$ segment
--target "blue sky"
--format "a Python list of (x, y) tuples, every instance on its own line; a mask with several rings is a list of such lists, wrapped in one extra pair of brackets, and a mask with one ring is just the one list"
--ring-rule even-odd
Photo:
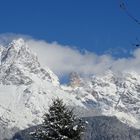
[[(68, 0), (20, 0), (0, 0), (0, 18), (1, 16), (0, 25), (0, 33), (11, 33), (24, 34), (29, 35), (37, 39), (42, 39), (50, 42), (55, 41), (59, 42), (61, 44), (75, 46), (81, 50), (85, 49), (91, 52), (94, 52), (98, 54), (104, 54), (102, 53), (113, 51), (113, 55), (119, 57), (126, 57), (130, 54), (127, 52), (133, 48), (131, 44), (136, 42), (136, 37), (140, 37), (140, 25), (138, 25), (129, 18), (119, 7), (118, 0)], [(140, 19), (140, 11), (139, 7), (140, 5), (140, 0), (128, 0), (127, 3), (130, 12), (135, 16)], [(124, 52), (122, 48), (126, 49)]]

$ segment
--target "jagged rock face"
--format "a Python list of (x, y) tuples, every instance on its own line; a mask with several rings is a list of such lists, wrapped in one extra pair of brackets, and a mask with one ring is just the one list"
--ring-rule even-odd
[(73, 92), (76, 94), (76, 98), (82, 101), (89, 108), (94, 110), (95, 109), (99, 110), (102, 114), (112, 116), (114, 115), (118, 117), (121, 121), (138, 128), (140, 127), (140, 75), (136, 73), (132, 72), (125, 72), (121, 74), (117, 75), (118, 74), (114, 74), (110, 71), (103, 76), (93, 76), (87, 80), (88, 79), (82, 81), (84, 81), (82, 86), (78, 86), (76, 89), (76, 87), (70, 91), (70, 90), (67, 92)]
[[(9, 46), (3, 49), (1, 49), (1, 57), (0, 62), (1, 60), (0, 71), (0, 83), (4, 84), (5, 85), (13, 84), (16, 85), (22, 85), (20, 84), (28, 85), (32, 83), (34, 79), (30, 78), (35, 75), (43, 80), (47, 80), (53, 82), (54, 82), (54, 80), (51, 75), (51, 71), (46, 71), (45, 69), (41, 68), (40, 64), (36, 55), (31, 52), (31, 51), (23, 39), (18, 39), (20, 40), (14, 40), (11, 44), (10, 42)], [(59, 84), (58, 79), (55, 80), (56, 84)]]
[(78, 73), (74, 72), (70, 73), (70, 74), (69, 78), (70, 76), (69, 80), (70, 79), (69, 85), (74, 88), (77, 87), (81, 86), (82, 84), (82, 79)]

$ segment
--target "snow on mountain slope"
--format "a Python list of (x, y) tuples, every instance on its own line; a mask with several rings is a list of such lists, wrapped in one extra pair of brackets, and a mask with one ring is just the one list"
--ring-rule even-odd
[(89, 79), (83, 79), (83, 81), (81, 85), (71, 89), (70, 87), (63, 90), (67, 90), (69, 92), (73, 92), (76, 94), (76, 98), (84, 103), (88, 108), (92, 109), (96, 109), (102, 113), (102, 114), (111, 116), (115, 115), (116, 116), (123, 122), (127, 123), (127, 124), (137, 128), (140, 128), (140, 75), (136, 73), (132, 72), (126, 72), (118, 74), (115, 74), (110, 71), (103, 76), (93, 76)]
[(26, 43), (23, 39), (18, 39), (12, 41), (8, 46), (4, 47), (0, 46), (0, 123), (10, 128), (17, 127), (23, 129), (33, 125), (39, 124), (42, 120), (43, 114), (47, 111), (50, 104), (53, 99), (58, 97), (63, 99), (65, 103), (71, 106), (77, 107), (79, 111), (84, 116), (84, 111), (87, 111), (86, 115), (96, 115), (99, 113), (110, 116), (115, 115), (122, 121), (136, 127), (140, 128), (140, 88), (140, 77), (137, 73), (131, 72), (121, 73), (117, 75), (111, 72), (110, 71), (103, 76), (93, 76), (86, 79), (79, 76), (75, 73), (71, 74), (71, 82), (68, 86), (64, 86), (60, 85), (58, 77), (48, 68), (43, 68), (40, 64), (37, 57), (30, 49)]
[(32, 83), (33, 81), (34, 76), (42, 79), (43, 80), (48, 80), (55, 83), (55, 84), (59, 84), (58, 80), (55, 75), (54, 80), (53, 77), (52, 72), (48, 69), (46, 70), (42, 68), (41, 68), (40, 64), (36, 55), (32, 53), (31, 52), (27, 45), (22, 38), (18, 40), (15, 40), (11, 43), (10, 43), (8, 47), (4, 49), (1, 53), (1, 60), (0, 73), (1, 71), (0, 78), (0, 82), (3, 84), (10, 84), (19, 85), (23, 84), (27, 85)]
[(73, 105), (78, 106), (83, 104), (81, 102), (76, 100), (73, 94), (68, 94), (62, 90), (61, 89), (59, 83), (59, 81), (57, 77), (51, 70), (42, 68), (39, 63), (36, 55), (32, 53), (28, 46), (24, 41), (23, 39), (17, 39), (19, 40), (15, 40), (2, 50), (1, 54), (0, 77), (0, 115), (1, 123), (3, 123), (9, 127), (14, 127), (14, 126), (18, 127), (22, 129), (23, 128), (28, 127), (28, 125), (34, 125), (40, 122), (43, 115), (47, 110), (49, 105), (50, 105), (52, 99), (59, 97), (63, 99), (69, 104), (71, 103)]

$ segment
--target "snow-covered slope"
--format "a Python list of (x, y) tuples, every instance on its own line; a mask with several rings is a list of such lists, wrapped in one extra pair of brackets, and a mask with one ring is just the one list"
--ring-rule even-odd
[(14, 85), (20, 85), (25, 84), (23, 85), (28, 85), (34, 82), (35, 79), (33, 78), (37, 77), (43, 80), (51, 81), (51, 82), (56, 84), (57, 85), (59, 84), (58, 79), (56, 76), (52, 75), (52, 73), (49, 69), (45, 70), (46, 69), (41, 68), (40, 64), (36, 55), (32, 53), (23, 39), (18, 39), (20, 40), (14, 40), (14, 41), (10, 43), (8, 47), (4, 49), (0, 49), (1, 50), (1, 57), (0, 76), (0, 82), (5, 85), (13, 84)]
[(80, 81), (83, 81), (77, 87), (70, 89), (72, 88), (63, 88), (69, 92), (76, 94), (76, 98), (81, 101), (91, 110), (97, 110), (102, 114), (110, 116), (116, 115), (121, 121), (130, 125), (137, 128), (140, 128), (140, 75), (134, 72), (124, 72), (119, 74), (115, 74), (110, 71), (109, 71), (103, 76), (97, 76), (99, 77), (93, 76), (88, 79), (84, 79)]
[(19, 129), (23, 129), (33, 125), (39, 124), (42, 120), (41, 118), (48, 108), (51, 103), (52, 99), (59, 97), (63, 99), (65, 103), (71, 106), (77, 107), (80, 113), (84, 116), (86, 110), (86, 115), (97, 115), (102, 114), (111, 116), (114, 115), (118, 117), (122, 121), (136, 127), (140, 128), (140, 109), (139, 111), (140, 103), (140, 76), (136, 73), (128, 72), (119, 74), (119, 76), (114, 74), (110, 71), (103, 76), (93, 76), (87, 79), (82, 78), (75, 73), (71, 73), (71, 82), (68, 86), (64, 86), (60, 85), (58, 77), (48, 68), (43, 68), (40, 64), (37, 57), (30, 49), (28, 45), (23, 39), (18, 39), (13, 41), (7, 46), (0, 46), (0, 123), (8, 127), (9, 128), (18, 127)]
[(28, 125), (34, 125), (40, 122), (43, 115), (47, 110), (52, 100), (53, 99), (59, 97), (63, 99), (69, 104), (77, 106), (82, 105), (82, 103), (81, 102), (76, 100), (73, 94), (68, 94), (61, 89), (60, 86), (59, 81), (56, 75), (49, 69), (45, 69), (41, 67), (36, 55), (33, 53), (31, 51), (23, 39), (17, 39), (19, 40), (15, 40), (6, 47), (1, 51), (1, 55), (0, 62), (1, 62), (0, 69), (0, 118), (1, 122), (11, 128), (15, 126), (22, 129), (23, 128), (28, 127)]

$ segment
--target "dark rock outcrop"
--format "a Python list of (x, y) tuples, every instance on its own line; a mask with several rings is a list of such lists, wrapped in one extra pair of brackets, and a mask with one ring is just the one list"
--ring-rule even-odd
[(115, 117), (99, 116), (95, 116), (97, 117), (93, 117), (83, 118), (88, 121), (88, 125), (87, 126), (85, 135), (84, 140), (140, 140), (140, 130), (138, 130), (134, 128), (132, 128), (121, 122)]

